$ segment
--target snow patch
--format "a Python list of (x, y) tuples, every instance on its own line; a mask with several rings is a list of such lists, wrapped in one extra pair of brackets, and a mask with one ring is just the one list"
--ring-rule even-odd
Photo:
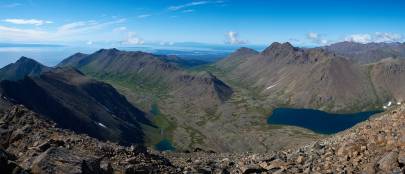
[(98, 125), (104, 128), (106, 128), (108, 127), (103, 124), (99, 122), (97, 122), (97, 126)]
[(275, 84), (273, 85), (272, 85), (266, 88), (266, 90), (270, 89), (278, 85), (279, 84)]
[(266, 90), (270, 89), (277, 86), (279, 83), (287, 77), (287, 75), (284, 76), (274, 83), (274, 84), (267, 87)]
[(385, 105), (383, 105), (383, 108), (386, 109), (396, 104), (397, 105), (401, 105), (401, 102), (395, 102), (397, 103), (390, 101)]

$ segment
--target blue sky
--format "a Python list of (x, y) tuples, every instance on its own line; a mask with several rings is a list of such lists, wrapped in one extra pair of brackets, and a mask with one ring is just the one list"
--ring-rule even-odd
[(404, 41), (405, 31), (405, 0), (386, 0), (382, 1), (366, 0), (309, 0), (305, 1), (269, 0), (251, 0), (247, 1), (237, 0), (162, 0), (158, 1), (150, 0), (85, 0), (0, 0), (0, 43), (44, 43), (78, 45), (171, 45), (180, 42), (192, 42), (235, 45), (267, 45), (274, 41), (283, 42), (288, 41), (296, 45), (307, 46), (324, 45), (345, 40), (365, 43), (370, 42), (385, 42)]

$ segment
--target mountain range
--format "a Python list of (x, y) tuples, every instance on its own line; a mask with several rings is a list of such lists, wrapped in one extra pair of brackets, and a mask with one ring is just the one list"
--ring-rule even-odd
[[(91, 54), (77, 53), (67, 58), (53, 68), (47, 67), (25, 57), (12, 64), (0, 69), (1, 80), (0, 87), (1, 95), (17, 104), (21, 104), (55, 122), (60, 126), (101, 139), (127, 144), (137, 143), (152, 146), (168, 140), (179, 150), (189, 150), (200, 148), (221, 152), (240, 152), (249, 151), (262, 152), (281, 149), (294, 145), (304, 144), (320, 137), (305, 129), (293, 127), (268, 125), (266, 119), (273, 109), (280, 107), (310, 108), (333, 112), (355, 112), (369, 110), (381, 110), (383, 105), (396, 102), (401, 103), (405, 97), (405, 59), (401, 58), (401, 50), (400, 43), (369, 45), (346, 42), (318, 48), (297, 48), (288, 43), (279, 43), (275, 42), (261, 52), (248, 48), (240, 48), (225, 58), (211, 64), (201, 64), (174, 56), (157, 55), (138, 51), (123, 51), (116, 49), (102, 49)], [(370, 50), (383, 50), (379, 57), (358, 60), (354, 52), (370, 52)], [(387, 52), (391, 54), (381, 54)]]
[[(161, 92), (166, 92), (165, 95), (171, 95), (184, 102), (193, 102), (197, 105), (204, 103), (208, 107), (226, 101), (232, 93), (232, 89), (211, 74), (206, 72), (196, 73), (195, 74), (187, 72), (181, 67), (188, 66), (188, 62), (174, 56), (166, 56), (154, 55), (149, 53), (120, 51), (116, 49), (102, 49), (90, 55), (76, 54), (62, 61), (58, 66), (61, 67), (71, 66), (77, 68), (85, 73), (100, 79), (107, 80), (116, 81), (120, 83), (130, 82), (132, 84), (124, 85), (125, 87), (134, 86), (143, 90), (155, 90)], [(190, 100), (191, 97), (200, 100)]]
[(404, 59), (394, 58), (383, 59), (371, 64), (361, 64), (348, 58), (322, 48), (303, 49), (294, 47), (288, 43), (274, 43), (260, 53), (247, 49), (241, 49), (232, 54), (228, 57), (216, 63), (214, 66), (225, 74), (225, 78), (230, 79), (237, 79), (248, 88), (256, 91), (260, 95), (270, 102), (276, 102), (280, 105), (284, 105), (294, 107), (317, 108), (323, 110), (337, 112), (352, 112), (359, 111), (364, 109), (369, 110), (381, 108), (383, 104), (392, 101), (396, 101), (400, 102), (404, 100), (405, 96), (401, 91), (405, 90), (404, 86), (398, 83), (402, 83), (405, 74), (403, 70), (405, 61)]
[(395, 43), (367, 43), (365, 44), (353, 42), (345, 42), (341, 42), (333, 44), (323, 47), (323, 48), (327, 50), (335, 53), (340, 56), (343, 56), (358, 63), (363, 64), (372, 63), (388, 58), (398, 58), (405, 59), (405, 43), (393, 42)]

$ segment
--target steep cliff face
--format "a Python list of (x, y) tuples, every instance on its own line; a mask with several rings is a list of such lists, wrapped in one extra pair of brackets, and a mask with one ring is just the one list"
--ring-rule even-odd
[(391, 101), (396, 103), (405, 101), (405, 60), (398, 59), (394, 59), (390, 58), (391, 59), (385, 59), (373, 64), (369, 64), (370, 74), (371, 80), (375, 88), (376, 92), (379, 96), (383, 102), (387, 103)]

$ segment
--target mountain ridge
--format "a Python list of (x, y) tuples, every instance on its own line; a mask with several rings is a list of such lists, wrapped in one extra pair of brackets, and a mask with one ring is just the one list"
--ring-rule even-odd
[[(214, 66), (220, 70), (225, 71), (224, 79), (239, 79), (242, 84), (251, 84), (247, 87), (257, 90), (259, 95), (263, 96), (280, 104), (295, 107), (315, 108), (333, 112), (346, 111), (360, 111), (363, 109), (378, 109), (386, 102), (393, 100), (402, 101), (404, 97), (402, 93), (397, 93), (392, 96), (382, 96), (381, 91), (373, 89), (375, 85), (382, 83), (380, 77), (379, 81), (369, 79), (370, 75), (376, 76), (378, 73), (369, 73), (369, 69), (372, 65), (362, 65), (352, 60), (323, 48), (315, 48), (305, 49), (293, 47), (290, 43), (285, 43), (281, 44), (276, 42), (267, 47), (260, 55), (250, 55), (236, 61), (232, 54), (228, 57), (216, 63)], [(401, 79), (404, 75), (401, 73), (397, 78)], [(401, 86), (396, 84), (397, 88), (401, 88)]]
[(51, 68), (41, 64), (34, 60), (23, 56), (14, 63), (9, 64), (4, 67), (0, 69), (0, 80), (18, 80), (22, 79), (26, 76), (37, 76), (43, 72), (49, 71)]
[(361, 64), (373, 63), (383, 59), (392, 57), (393, 58), (398, 58), (405, 59), (405, 44), (397, 42), (391, 43), (367, 43), (365, 44), (353, 42), (349, 42), (340, 42), (327, 46), (321, 47), (327, 50), (335, 53), (341, 56), (347, 57), (349, 59)]

